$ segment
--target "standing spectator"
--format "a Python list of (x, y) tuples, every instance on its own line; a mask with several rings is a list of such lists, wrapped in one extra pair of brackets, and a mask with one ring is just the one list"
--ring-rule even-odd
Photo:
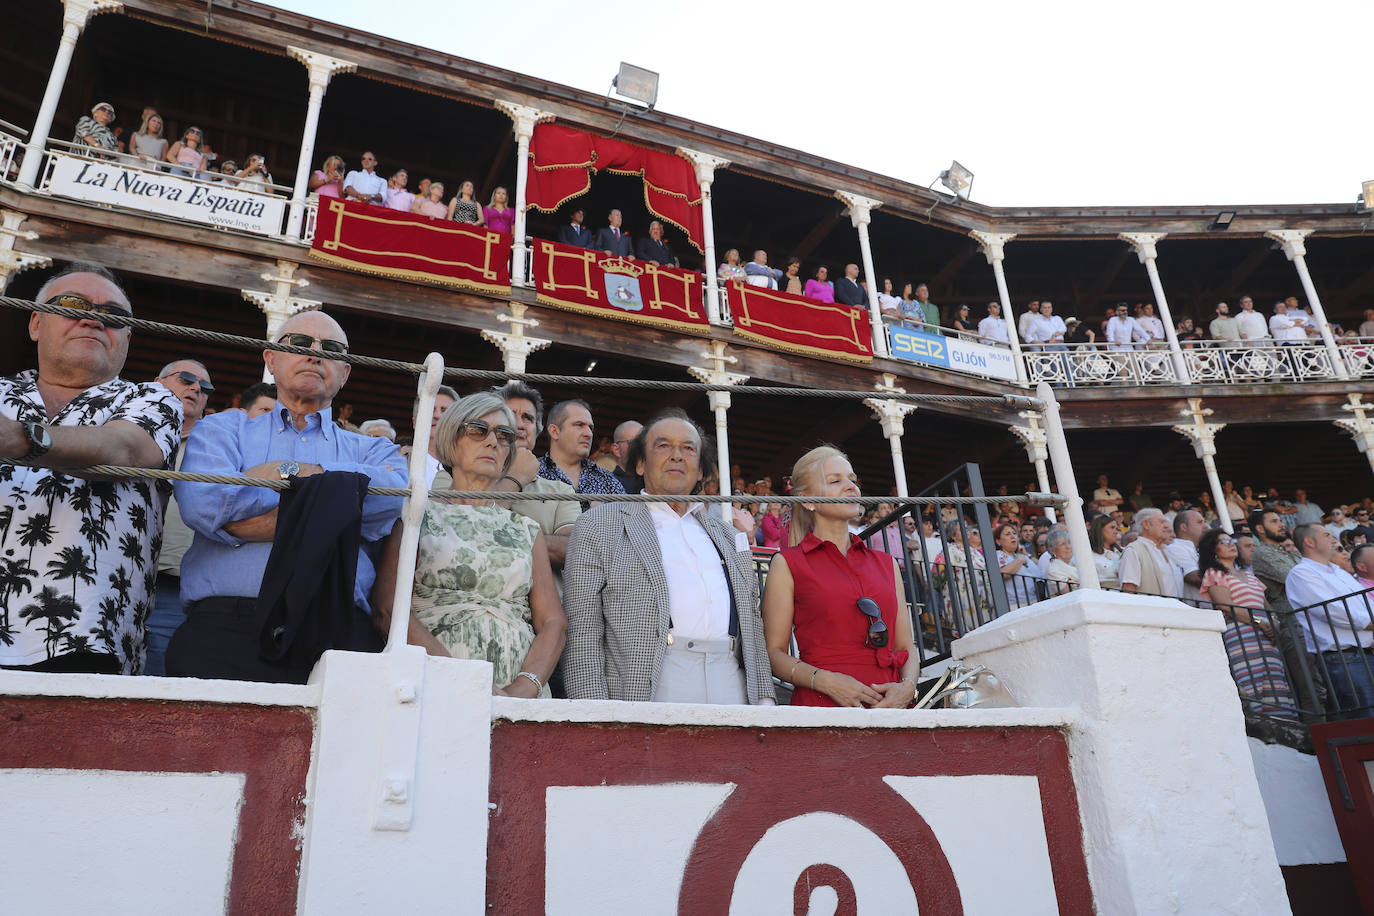
[(1065, 321), (1066, 331), (1065, 342), (1074, 346), (1089, 345), (1095, 342), (1096, 333), (1086, 324), (1075, 317), (1071, 317)]
[(978, 330), (977, 326), (972, 320), (970, 312), (970, 307), (966, 304), (961, 304), (956, 307), (955, 314), (951, 324), (954, 330), (970, 335), (976, 334)]
[[(450, 220), (470, 225), (484, 225), (484, 217), (481, 208), (475, 199), (475, 185), (469, 180), (464, 180), (460, 185), (458, 192), (449, 203), (446, 218)], [(422, 181), (418, 196), (424, 197), (431, 180), (427, 179)], [(592, 245), (586, 245), (582, 247), (592, 247)], [(574, 214), (583, 212), (579, 210)]]
[(980, 321), (978, 327), (978, 332), (985, 342), (994, 343), (1009, 344), (1009, 339), (1007, 323), (1001, 316), (1001, 304), (997, 301), (990, 301), (987, 305), (987, 316)]
[[(589, 404), (578, 398), (557, 403), (549, 413), (547, 431), (550, 438), (549, 452), (540, 459), (539, 477), (561, 481), (572, 486), (576, 493), (622, 494), (626, 491), (617, 478), (589, 459), (595, 429)], [(589, 504), (583, 503), (583, 512), (587, 511)]]
[(786, 535), (786, 526), (783, 521), (781, 504), (776, 502), (770, 502), (766, 511), (759, 522), (759, 528), (762, 533), (762, 547), (778, 550), (782, 549)]
[(1360, 718), (1374, 714), (1374, 659), (1371, 647), (1374, 643), (1374, 617), (1368, 595), (1350, 572), (1332, 562), (1339, 552), (1337, 539), (1321, 526), (1305, 525), (1294, 531), (1293, 539), (1303, 558), (1289, 573), (1285, 583), (1290, 603), (1299, 608), (1312, 608), (1297, 615), (1308, 647), (1320, 654), (1327, 681), (1343, 713), (1349, 718)]
[(189, 126), (181, 138), (167, 149), (164, 159), (171, 164), (170, 173), (188, 177), (197, 177), (206, 166), (207, 160), (203, 132), (199, 127)]
[(1210, 337), (1214, 340), (1226, 344), (1240, 341), (1241, 337), (1238, 323), (1236, 318), (1231, 316), (1229, 306), (1226, 302), (1221, 302), (1216, 305), (1215, 313), (1216, 317), (1210, 322), (1209, 329)]
[[(593, 232), (583, 224), (584, 212), (582, 208), (575, 208), (569, 215), (569, 222), (560, 227), (557, 234), (557, 241), (565, 245), (587, 249), (593, 248), (595, 243)], [(460, 197), (456, 196), (450, 204), (450, 220)]]
[(1153, 303), (1143, 303), (1141, 307), (1141, 315), (1136, 321), (1140, 328), (1145, 331), (1148, 336), (1148, 344), (1153, 345), (1162, 344), (1165, 339), (1165, 333), (1162, 321), (1155, 314)]
[(1144, 485), (1143, 481), (1137, 481), (1130, 497), (1129, 503), (1133, 511), (1138, 511), (1145, 508), (1150, 508), (1154, 506), (1152, 498), (1144, 492)]
[(612, 449), (616, 459), (616, 466), (612, 472), (627, 493), (638, 493), (642, 487), (642, 482), (639, 477), (628, 465), (631, 446), (643, 428), (642, 424), (634, 420), (629, 420), (621, 423), (614, 429)]
[(166, 469), (182, 421), (180, 401), (172, 391), (154, 383), (131, 383), (121, 379), (132, 332), (118, 320), (132, 314), (128, 297), (104, 267), (77, 262), (48, 280), (38, 291), (37, 301), (81, 310), (86, 316), (78, 319), (34, 312), (27, 327), (37, 346), (37, 367), (0, 380), (0, 456), (22, 463), (0, 466), (0, 542), (8, 545), (0, 561), (0, 666), (45, 671), (139, 674), (143, 669), (145, 622), (152, 605), (163, 513), (150, 480), (92, 480), (69, 476), (66, 471), (102, 464)]
[[(1278, 643), (1291, 671), (1316, 668), (1308, 656), (1309, 650), (1293, 617), (1294, 606), (1290, 602), (1286, 589), (1287, 575), (1303, 559), (1297, 551), (1286, 545), (1289, 534), (1280, 516), (1272, 510), (1257, 510), (1248, 516), (1248, 525), (1256, 537), (1250, 567), (1264, 586), (1266, 606), (1276, 615), (1279, 624)], [(1319, 682), (1312, 685), (1313, 693), (1309, 693), (1304, 680), (1298, 679), (1295, 685), (1304, 708), (1319, 709), (1324, 705), (1325, 689)]]
[(804, 282), (800, 276), (801, 260), (794, 256), (789, 258), (783, 276), (779, 281), (781, 291), (796, 295), (804, 295)]
[(1027, 336), (1028, 342), (1041, 345), (1041, 349), (1054, 350), (1067, 350), (1063, 343), (1066, 332), (1065, 322), (1058, 316), (1054, 315), (1052, 301), (1042, 300), (1039, 313), (1030, 323)]
[(489, 203), (483, 210), (483, 219), (486, 226), (495, 231), (503, 233), (511, 233), (515, 219), (515, 209), (508, 206), (509, 195), (505, 187), (498, 186), (493, 191)]
[(660, 221), (656, 220), (650, 222), (648, 237), (641, 239), (638, 246), (638, 259), (660, 266), (674, 268), (678, 266), (678, 261), (672, 250), (670, 242), (663, 237), (663, 226)]
[(596, 235), (595, 246), (606, 254), (619, 256), (634, 260), (633, 243), (629, 235), (622, 231), (622, 215), (620, 209), (611, 209), (608, 214), (608, 226), (598, 230)]
[(1089, 529), (1089, 540), (1100, 582), (1103, 587), (1110, 588), (1118, 587), (1120, 583), (1118, 569), (1121, 557), (1121, 551), (1118, 545), (1120, 538), (1120, 526), (1117, 520), (1109, 516), (1100, 516), (1094, 519)]
[(109, 126), (116, 119), (115, 110), (109, 102), (101, 102), (92, 107), (90, 115), (81, 117), (77, 122), (73, 139), (74, 144), (85, 144), (95, 150), (114, 152), (118, 151), (118, 139)]
[(1097, 479), (1098, 486), (1093, 492), (1093, 499), (1098, 505), (1100, 511), (1109, 515), (1121, 506), (1125, 501), (1120, 492), (1109, 485), (1109, 480), (1107, 474), (1101, 474)]
[(1107, 322), (1106, 335), (1109, 350), (1118, 351), (1133, 351), (1135, 342), (1145, 342), (1149, 340), (1149, 333), (1129, 313), (1129, 305), (1125, 302), (1117, 302), (1112, 319)]
[(1253, 300), (1249, 295), (1240, 297), (1240, 310), (1236, 317), (1237, 326), (1241, 340), (1252, 345), (1260, 345), (1269, 339), (1268, 327), (1263, 315), (1254, 308)]
[(251, 154), (248, 159), (245, 168), (236, 172), (236, 185), (249, 185), (251, 190), (266, 192), (270, 191), (270, 186), (274, 183), (271, 175), (267, 168), (264, 156), (260, 154)]
[(416, 197), (412, 202), (411, 211), (435, 219), (446, 219), (448, 209), (442, 201), (445, 187), (442, 182), (434, 181), (429, 186), (425, 194)]
[(239, 397), (239, 403), (250, 418), (256, 417), (271, 412), (276, 403), (277, 390), (274, 384), (262, 382), (258, 382), (244, 390)]
[(1219, 517), (1212, 502), (1212, 498), (1209, 491), (1204, 490), (1199, 493), (1196, 505), (1197, 509), (1201, 514), (1205, 523), (1210, 525), (1219, 521)]
[(1169, 526), (1162, 512), (1155, 507), (1136, 512), (1133, 527), (1140, 536), (1125, 548), (1118, 569), (1122, 590), (1178, 598), (1183, 595), (1183, 579), (1178, 569), (1162, 552), (1168, 537)]
[(895, 318), (900, 316), (900, 310), (901, 298), (893, 294), (893, 284), (891, 278), (884, 278), (883, 283), (883, 288), (878, 297), (880, 312), (885, 316)]
[(129, 152), (145, 162), (154, 165), (162, 161), (169, 145), (164, 136), (164, 123), (162, 117), (155, 110), (151, 110), (144, 117), (140, 126), (129, 142)]
[(818, 267), (814, 278), (807, 281), (803, 291), (804, 296), (820, 302), (831, 303), (835, 302), (833, 287), (828, 281), (828, 268), (823, 265)]
[(1302, 324), (1308, 337), (1318, 337), (1319, 333), (1312, 315), (1300, 303), (1297, 297), (1289, 296), (1284, 301), (1288, 316)]
[(1235, 491), (1233, 481), (1225, 480), (1222, 485), (1226, 511), (1233, 524), (1233, 528), (1245, 520), (1249, 514), (1250, 510), (1241, 494)]
[(1004, 582), (1009, 610), (1035, 603), (1038, 599), (1035, 586), (1037, 577), (1032, 574), (1035, 563), (1025, 551), (1019, 540), (1017, 526), (1013, 523), (1006, 523), (999, 526), (994, 533), (994, 541), (997, 547), (997, 560)]
[(1041, 304), (1039, 300), (1032, 300), (1028, 305), (1026, 310), (1017, 320), (1018, 333), (1022, 342), (1029, 342), (1028, 336), (1031, 323), (1039, 316), (1040, 312)]
[(342, 196), (342, 183), (344, 179), (345, 164), (343, 159), (336, 155), (331, 155), (324, 160), (320, 169), (313, 171), (308, 181), (308, 189), (322, 199), (327, 197), (338, 198)]
[(1176, 334), (1181, 346), (1186, 349), (1195, 347), (1203, 338), (1202, 332), (1194, 326), (1194, 320), (1190, 317), (1185, 317), (1177, 324)]
[(1185, 509), (1178, 512), (1173, 522), (1175, 538), (1164, 547), (1164, 554), (1178, 569), (1183, 579), (1184, 586), (1182, 598), (1196, 600), (1201, 598), (1200, 590), (1202, 581), (1198, 558), (1198, 543), (1208, 527), (1200, 512), (1195, 509)]
[(740, 255), (737, 249), (731, 248), (725, 252), (723, 261), (719, 266), (717, 272), (718, 279), (724, 283), (735, 281), (744, 281), (746, 275), (745, 270), (740, 261)]
[(922, 313), (919, 319), (927, 325), (926, 330), (937, 335), (941, 333), (939, 329), (940, 321), (940, 311), (938, 306), (929, 301), (929, 289), (926, 283), (919, 283), (915, 289), (914, 295)]
[(1358, 336), (1362, 339), (1374, 339), (1374, 309), (1365, 309), (1363, 313), (1363, 320), (1358, 329)]
[(1289, 314), (1287, 304), (1282, 301), (1277, 301), (1274, 306), (1274, 311), (1268, 322), (1269, 332), (1276, 341), (1287, 344), (1305, 342), (1307, 338), (1306, 321), (1300, 316)]
[(406, 212), (410, 212), (416, 195), (407, 189), (408, 173), (405, 169), (398, 169), (387, 182), (388, 186), (385, 196), (385, 206), (390, 209)]
[(834, 299), (836, 303), (848, 305), (852, 307), (862, 307), (866, 305), (867, 299), (866, 295), (858, 280), (860, 270), (856, 264), (851, 263), (846, 265), (844, 276), (835, 281), (834, 288)]
[(362, 156), (360, 170), (355, 170), (348, 173), (342, 185), (342, 196), (347, 199), (355, 200), (380, 206), (384, 204), (387, 182), (375, 171), (380, 164), (372, 151), (365, 151)]

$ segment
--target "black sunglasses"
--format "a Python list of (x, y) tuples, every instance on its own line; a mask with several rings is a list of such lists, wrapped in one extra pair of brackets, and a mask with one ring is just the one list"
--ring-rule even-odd
[(95, 303), (82, 296), (71, 294), (62, 294), (49, 299), (45, 304), (59, 306), (66, 308), (90, 312), (102, 317), (102, 322), (113, 327), (123, 327), (121, 323), (109, 321), (104, 321), (104, 317), (119, 318), (128, 318), (133, 317), (131, 311), (119, 305), (111, 303)]
[(484, 441), (493, 431), (499, 444), (509, 446), (513, 445), (517, 438), (517, 432), (514, 428), (504, 425), (492, 426), (485, 421), (475, 420), (463, 424), (460, 428), (471, 440), (479, 442)]
[(866, 644), (877, 648), (881, 648), (887, 645), (889, 637), (888, 628), (881, 618), (881, 611), (876, 601), (868, 597), (860, 597), (857, 601), (857, 606), (859, 610), (870, 618), (870, 625)]
[(188, 371), (179, 371), (170, 373), (159, 378), (161, 380), (173, 376), (179, 378), (182, 383), (187, 385), (198, 384), (201, 391), (208, 394), (214, 392), (215, 388), (209, 379), (203, 379)]
[(278, 343), (286, 343), (293, 347), (306, 348), (312, 348), (317, 341), (320, 345), (320, 349), (324, 352), (335, 354), (348, 354), (348, 348), (346, 344), (338, 340), (317, 338), (305, 333), (289, 333), (278, 339)]

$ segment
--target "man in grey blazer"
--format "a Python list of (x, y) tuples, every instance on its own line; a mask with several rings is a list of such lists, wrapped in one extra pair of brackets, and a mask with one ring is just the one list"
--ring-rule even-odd
[(706, 445), (701, 429), (680, 410), (670, 409), (657, 415), (632, 442), (629, 463), (644, 480), (644, 492), (666, 496), (664, 503), (604, 503), (581, 516), (569, 541), (564, 580), (569, 629), (564, 659), (565, 682), (570, 698), (703, 703), (772, 704), (776, 702), (759, 609), (759, 594), (748, 541), (691, 496), (701, 478), (701, 460)]

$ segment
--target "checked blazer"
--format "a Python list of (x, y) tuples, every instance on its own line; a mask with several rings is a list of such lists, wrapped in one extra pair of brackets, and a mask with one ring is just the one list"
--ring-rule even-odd
[[(669, 629), (669, 596), (659, 543), (650, 514), (643, 504), (607, 502), (580, 516), (570, 540), (564, 570), (564, 603), (569, 623), (567, 645), (563, 660), (565, 685), (570, 698), (650, 701), (660, 677)], [(759, 606), (759, 590), (749, 549), (738, 550), (734, 529), (704, 508), (695, 513), (726, 561), (740, 619), (737, 654), (745, 671), (750, 704), (775, 698)]]

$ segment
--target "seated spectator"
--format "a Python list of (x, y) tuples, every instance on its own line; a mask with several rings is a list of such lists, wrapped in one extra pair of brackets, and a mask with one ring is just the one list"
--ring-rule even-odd
[(620, 210), (612, 209), (608, 214), (608, 226), (598, 230), (596, 236), (595, 246), (606, 254), (619, 256), (634, 260), (634, 253), (633, 242), (628, 233), (622, 230), (622, 215)]
[(1204, 339), (1203, 333), (1195, 327), (1193, 319), (1185, 316), (1178, 324), (1176, 330), (1176, 336), (1183, 348), (1194, 348), (1198, 342)]
[(1122, 590), (1178, 598), (1183, 595), (1183, 578), (1177, 567), (1164, 556), (1163, 549), (1172, 530), (1162, 511), (1156, 508), (1137, 511), (1132, 527), (1140, 536), (1125, 548), (1118, 569)]
[[(435, 498), (426, 507), (415, 563), (415, 578), (407, 637), (409, 644), (423, 646), (430, 655), (491, 661), (496, 695), (529, 697), (550, 697), (547, 684), (565, 645), (567, 622), (554, 581), (543, 536), (537, 523), (484, 500), (460, 501)], [(455, 490), (488, 490), (512, 468), (517, 439), (514, 415), (498, 396), (484, 391), (461, 399), (443, 415), (436, 430), (435, 453), (441, 464), (450, 470)], [(402, 534), (399, 521), (383, 548), (374, 596), (375, 622), (384, 633), (395, 610), (391, 605), (400, 558)]]
[(408, 179), (408, 172), (404, 169), (398, 169), (388, 180), (385, 195), (385, 206), (390, 209), (406, 212), (411, 212), (416, 195), (407, 189)]
[(1338, 540), (1342, 532), (1354, 529), (1356, 524), (1347, 516), (1344, 506), (1337, 506), (1330, 511), (1330, 521), (1324, 527)]
[(245, 389), (240, 396), (239, 403), (243, 410), (247, 412), (250, 419), (271, 412), (276, 403), (277, 397), (277, 390), (275, 385), (267, 382), (259, 382)]
[(101, 102), (92, 107), (90, 115), (81, 117), (77, 122), (73, 139), (73, 144), (84, 144), (92, 149), (112, 153), (118, 151), (118, 140), (109, 125), (116, 119), (115, 110), (109, 102)]
[(828, 269), (824, 266), (819, 266), (814, 278), (807, 281), (804, 288), (803, 295), (808, 298), (825, 303), (831, 303), (835, 301), (833, 288), (828, 281)]
[[(794, 504), (788, 546), (771, 562), (762, 610), (772, 674), (793, 684), (792, 705), (903, 708), (914, 702), (919, 664), (901, 577), (893, 556), (870, 548), (847, 531), (847, 521), (859, 512), (858, 504), (819, 503), (812, 506)], [(857, 479), (845, 454), (824, 445), (800, 457), (792, 472), (796, 496), (861, 496)], [(798, 658), (787, 651), (795, 634)]]
[(958, 617), (954, 621), (962, 632), (968, 632), (989, 619), (990, 600), (986, 592), (987, 584), (985, 575), (986, 561), (982, 548), (981, 535), (976, 526), (965, 524), (962, 530), (956, 511), (955, 517), (944, 521), (942, 550), (932, 561), (933, 584), (942, 591), (943, 604), (953, 612), (957, 609)]
[[(274, 583), (264, 580), (278, 528), (279, 493), (269, 489), (177, 481), (173, 486), (183, 519), (196, 535), (182, 562), (181, 596), (188, 615), (167, 649), (168, 675), (259, 681), (305, 683), (319, 655), (326, 647), (376, 652), (382, 644), (369, 618), (375, 544), (390, 532), (403, 504), (401, 498), (367, 495), (362, 502), (355, 576), (350, 593), (332, 595), (321, 583), (318, 568), (309, 568), (315, 591), (303, 589), (299, 598), (335, 626), (329, 645), (302, 644), (280, 661), (263, 657), (263, 630), (273, 606), (261, 607), (258, 595)], [(266, 350), (263, 357), (278, 386), (278, 402), (270, 413), (250, 418), (245, 412), (229, 411), (202, 418), (188, 442), (182, 471), (287, 480), (340, 471), (365, 475), (373, 487), (405, 487), (406, 465), (393, 442), (343, 431), (333, 424), (331, 407), (352, 367), (330, 355), (347, 353), (347, 337), (336, 321), (323, 311), (303, 311), (287, 319), (275, 342), (311, 348), (309, 355)], [(324, 526), (319, 542), (293, 541), (289, 543), (340, 543), (337, 525), (351, 520), (341, 508), (310, 519)], [(325, 619), (316, 620), (320, 633), (328, 633)]]
[(327, 197), (338, 198), (342, 196), (342, 183), (344, 179), (345, 164), (343, 159), (336, 155), (331, 155), (324, 160), (321, 168), (311, 173), (308, 182), (309, 191), (316, 193), (318, 197), (323, 198)]
[(1035, 603), (1038, 599), (1035, 583), (1039, 577), (1032, 572), (1036, 565), (1020, 543), (1017, 525), (1009, 522), (998, 526), (994, 533), (994, 540), (997, 546), (997, 559), (1004, 582), (1009, 610)]
[(844, 276), (835, 281), (834, 288), (834, 299), (836, 303), (848, 305), (855, 307), (863, 307), (867, 305), (867, 296), (859, 282), (859, 269), (857, 264), (846, 264)]
[(1374, 544), (1366, 543), (1354, 547), (1350, 554), (1350, 561), (1356, 579), (1363, 589), (1374, 589)]
[(1225, 480), (1222, 485), (1223, 493), (1226, 503), (1225, 508), (1234, 527), (1246, 519), (1250, 511), (1243, 496), (1235, 491), (1233, 481)]
[(652, 220), (649, 226), (649, 235), (639, 241), (637, 254), (640, 260), (647, 261), (658, 266), (677, 267), (678, 261), (672, 250), (670, 242), (663, 237), (663, 224), (657, 220)]
[(434, 219), (445, 219), (449, 210), (442, 200), (445, 188), (442, 182), (435, 181), (430, 184), (426, 196), (422, 197), (417, 196), (411, 205), (411, 212), (427, 216)]
[(362, 435), (386, 439), (394, 442), (396, 438), (396, 431), (387, 419), (372, 419), (365, 421), (359, 425), (359, 431)]
[[(473, 225), (483, 225), (485, 219), (481, 208), (475, 198), (475, 187), (472, 181), (464, 180), (460, 185), (458, 192), (449, 204), (447, 212), (447, 218), (453, 221)], [(429, 178), (421, 182), (419, 196), (423, 197), (432, 182)]]
[(1089, 543), (1093, 553), (1094, 561), (1100, 583), (1104, 588), (1117, 588), (1120, 584), (1118, 569), (1122, 552), (1118, 545), (1121, 534), (1120, 522), (1110, 516), (1099, 516), (1093, 520), (1089, 528)]
[(779, 289), (779, 281), (782, 276), (782, 271), (767, 266), (767, 252), (761, 249), (754, 252), (753, 260), (745, 265), (746, 282), (751, 285), (775, 289)]
[(781, 291), (796, 295), (804, 295), (804, 282), (800, 276), (801, 260), (795, 257), (789, 257), (783, 276), (779, 281)]
[(111, 273), (97, 265), (75, 263), (46, 281), (35, 299), (84, 311), (80, 319), (32, 312), (27, 327), (36, 344), (37, 367), (0, 380), (0, 456), (20, 463), (0, 469), (0, 501), (11, 546), (0, 559), (0, 667), (45, 671), (139, 674), (144, 668), (145, 619), (151, 608), (164, 515), (154, 489), (146, 480), (91, 480), (67, 475), (70, 470), (102, 464), (164, 469), (177, 445), (183, 406), (174, 392), (156, 383), (132, 383), (118, 378), (126, 360), (132, 332), (117, 320), (132, 313), (129, 300)]
[[(1057, 525), (1047, 535), (1046, 545), (1051, 558), (1045, 572), (1046, 581), (1066, 583), (1071, 587), (1075, 587), (1080, 583), (1077, 570), (1073, 563), (1073, 549), (1068, 531)], [(1056, 593), (1052, 586), (1052, 594), (1059, 593), (1068, 590), (1060, 587)]]
[[(1009, 339), (1007, 323), (1001, 316), (1001, 304), (997, 301), (990, 301), (987, 305), (987, 316), (979, 321), (978, 332), (985, 342), (1009, 344)], [(907, 310), (905, 300), (902, 306), (902, 313), (905, 318)]]
[(893, 284), (891, 278), (884, 278), (883, 283), (883, 288), (878, 297), (879, 307), (883, 316), (896, 318), (900, 316), (900, 307), (901, 299), (893, 294)]
[(1316, 525), (1302, 525), (1293, 532), (1293, 540), (1303, 558), (1288, 572), (1285, 584), (1288, 600), (1295, 610), (1309, 651), (1319, 654), (1327, 682), (1345, 716), (1358, 719), (1374, 714), (1374, 648), (1374, 614), (1369, 597), (1354, 575), (1334, 563), (1339, 551), (1336, 539), (1328, 530)]
[(508, 205), (508, 193), (506, 188), (498, 186), (493, 191), (489, 203), (483, 210), (483, 223), (489, 228), (500, 233), (508, 233), (512, 231), (515, 219), (515, 210)]
[(273, 178), (267, 169), (265, 158), (260, 154), (254, 154), (249, 156), (247, 163), (244, 169), (236, 173), (239, 185), (246, 185), (254, 190), (265, 191), (269, 190), (268, 186), (274, 184)]
[(973, 335), (977, 333), (977, 326), (971, 319), (970, 307), (966, 304), (961, 304), (956, 307), (955, 314), (951, 323), (951, 327), (955, 330), (966, 334)]
[(725, 252), (724, 260), (718, 267), (717, 276), (722, 282), (743, 281), (747, 275), (740, 261), (738, 249), (732, 248)]
[(342, 197), (348, 199), (380, 206), (384, 205), (387, 183), (376, 171), (379, 166), (378, 160), (371, 151), (364, 151), (361, 161), (361, 169), (352, 171), (347, 174), (342, 185)]
[(1338, 540), (1340, 544), (1341, 549), (1348, 553), (1356, 547), (1367, 543), (1367, 536), (1363, 528), (1354, 528), (1342, 532)]
[(163, 135), (164, 125), (162, 117), (154, 109), (144, 116), (142, 123), (129, 142), (129, 152), (148, 164), (155, 165), (163, 160), (169, 144)]
[(230, 187), (234, 187), (238, 185), (237, 175), (239, 171), (238, 166), (235, 160), (229, 159), (221, 163), (217, 174), (212, 171), (209, 179), (221, 182)]
[(1217, 522), (1219, 518), (1212, 501), (1211, 493), (1208, 491), (1203, 491), (1199, 493), (1196, 508), (1201, 515), (1205, 523), (1211, 525)]
[[(594, 233), (584, 225), (584, 211), (580, 208), (575, 208), (569, 215), (569, 221), (563, 225), (559, 227), (556, 240), (561, 244), (588, 249), (594, 248)], [(460, 198), (456, 196), (450, 204), (450, 219), (455, 207)], [(471, 184), (465, 181), (465, 187)]]
[(205, 153), (203, 131), (195, 125), (187, 128), (182, 137), (168, 148), (165, 154), (165, 161), (171, 164), (169, 172), (186, 177), (197, 177), (205, 168), (207, 159)]
[(1259, 704), (1252, 711), (1276, 715), (1289, 715), (1296, 702), (1285, 672), (1283, 658), (1274, 640), (1274, 628), (1266, 612), (1264, 587), (1252, 573), (1238, 567), (1239, 550), (1236, 538), (1218, 529), (1211, 529), (1203, 534), (1198, 544), (1198, 560), (1201, 577), (1201, 596), (1214, 604), (1229, 622), (1223, 636), (1232, 675), (1242, 696)]

